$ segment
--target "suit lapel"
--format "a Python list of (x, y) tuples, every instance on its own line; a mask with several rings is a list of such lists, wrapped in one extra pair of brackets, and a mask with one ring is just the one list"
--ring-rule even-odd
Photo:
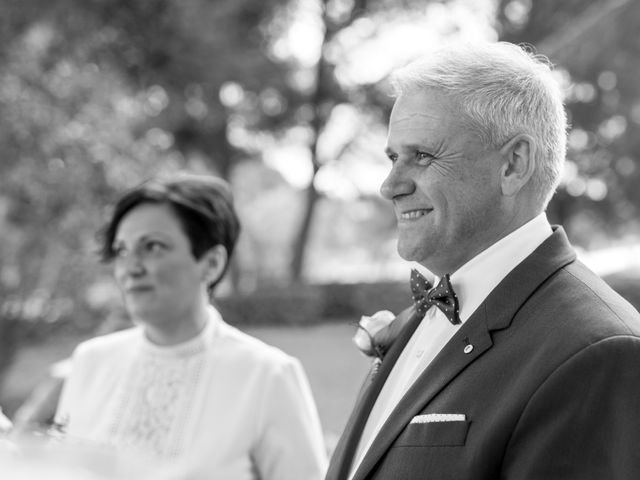
[[(478, 358), (493, 345), (491, 337), (487, 329), (483, 311), (477, 312), (467, 321), (421, 374), (395, 408), (381, 429), (364, 458), (353, 479), (360, 480), (366, 477), (393, 442), (414, 416), (418, 414), (431, 400), (439, 392), (468, 365)], [(469, 354), (464, 354), (464, 349), (467, 344), (472, 344), (473, 348)]]
[[(361, 480), (365, 478), (414, 416), (420, 412), (437, 394), (469, 365), (490, 349), (493, 344), (491, 331), (507, 328), (517, 312), (530, 296), (548, 278), (561, 268), (575, 260), (575, 253), (571, 247), (561, 227), (557, 227), (549, 238), (518, 266), (511, 271), (456, 333), (418, 378), (390, 415), (368, 451), (354, 476), (354, 480)], [(473, 345), (473, 350), (465, 352), (465, 345)], [(377, 388), (372, 405), (382, 385)], [(368, 406), (367, 415), (372, 407)]]
[(325, 480), (341, 480), (347, 478), (360, 437), (372, 408), (382, 387), (404, 347), (419, 324), (419, 319), (416, 314), (415, 308), (411, 307), (400, 313), (395, 321), (407, 321), (407, 325), (402, 330), (387, 353), (375, 376), (370, 372), (360, 392), (354, 408), (333, 454), (327, 475)]

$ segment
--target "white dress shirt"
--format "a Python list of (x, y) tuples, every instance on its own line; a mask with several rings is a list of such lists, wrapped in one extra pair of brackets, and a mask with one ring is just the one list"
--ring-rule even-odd
[[(473, 258), (451, 275), (450, 279), (459, 301), (461, 324), (453, 325), (437, 307), (430, 307), (392, 369), (371, 411), (358, 445), (350, 473), (351, 479), (374, 440), (391, 413), (414, 382), (464, 323), (483, 302), (494, 288), (506, 277), (508, 273), (526, 258), (547, 238), (552, 234), (552, 230), (544, 212), (500, 240)], [(433, 283), (437, 285), (440, 279), (436, 277)]]

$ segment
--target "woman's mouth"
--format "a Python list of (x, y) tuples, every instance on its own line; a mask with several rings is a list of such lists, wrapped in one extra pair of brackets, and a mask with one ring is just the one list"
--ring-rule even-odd
[(154, 288), (153, 287), (146, 285), (135, 285), (137, 286), (132, 286), (126, 289), (127, 293), (134, 293), (132, 294), (138, 293), (142, 293), (150, 291)]

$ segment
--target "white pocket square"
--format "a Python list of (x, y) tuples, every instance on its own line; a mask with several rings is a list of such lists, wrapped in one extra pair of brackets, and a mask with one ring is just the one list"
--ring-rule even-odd
[(435, 413), (431, 414), (418, 415), (413, 418), (410, 423), (413, 424), (429, 423), (440, 422), (452, 422), (465, 421), (467, 417), (463, 414), (454, 414)]

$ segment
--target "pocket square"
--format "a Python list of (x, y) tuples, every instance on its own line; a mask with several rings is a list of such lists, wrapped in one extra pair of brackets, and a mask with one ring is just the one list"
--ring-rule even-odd
[(431, 423), (442, 422), (459, 422), (467, 420), (465, 414), (453, 414), (435, 413), (430, 414), (418, 415), (411, 420), (411, 424)]

